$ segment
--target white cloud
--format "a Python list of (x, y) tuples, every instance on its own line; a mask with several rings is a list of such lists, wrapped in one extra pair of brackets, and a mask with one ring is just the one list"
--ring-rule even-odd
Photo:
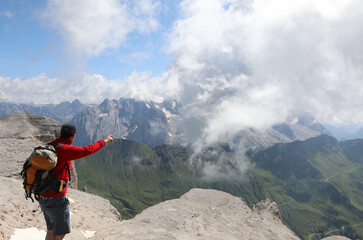
[(363, 31), (360, 26), (363, 20), (363, 5), (357, 0), (299, 0), (295, 1), (281, 0), (272, 1), (264, 0), (185, 0), (181, 2), (182, 18), (175, 22), (173, 30), (169, 35), (169, 51), (176, 56), (172, 68), (178, 75), (185, 114), (187, 116), (186, 125), (194, 125), (196, 129), (189, 131), (189, 136), (192, 141), (201, 141), (208, 144), (224, 138), (245, 127), (264, 128), (277, 122), (285, 120), (289, 110), (304, 111), (310, 112), (322, 122), (334, 122), (349, 121), (362, 122), (363, 112), (360, 105), (363, 101), (362, 69), (363, 53), (362, 41)]
[(216, 147), (208, 147), (208, 149), (205, 148), (200, 151), (196, 152), (192, 155), (190, 159), (191, 163), (196, 170), (198, 176), (202, 179), (207, 181), (224, 180), (234, 181), (237, 180), (244, 180), (244, 174), (248, 168), (245, 154), (237, 149), (234, 153), (228, 150), (227, 146), (218, 146)]
[(137, 31), (141, 33), (153, 31), (158, 28), (158, 23), (155, 17), (158, 7), (158, 3), (152, 0), (139, 0), (131, 2), (127, 1), (109, 0), (97, 0), (93, 1), (81, 0), (77, 1), (67, 0), (48, 0), (46, 8), (41, 13), (42, 18), (54, 29), (59, 32), (64, 40), (67, 53), (72, 56), (85, 56), (87, 57), (96, 56), (106, 49), (111, 48), (118, 48), (126, 39), (128, 34), (132, 32)]
[(153, 100), (159, 102), (166, 97), (176, 96), (178, 89), (178, 83), (164, 77), (152, 78), (149, 73), (138, 73), (134, 72), (130, 76), (126, 76), (124, 79), (118, 80), (107, 79), (101, 75), (95, 74), (82, 74), (74, 76), (68, 79), (51, 78), (45, 74), (29, 78), (20, 78), (0, 77), (0, 101), (22, 103), (27, 103), (31, 102), (36, 104), (57, 103), (64, 101), (72, 101), (78, 99), (84, 103), (101, 103), (105, 98), (112, 99), (118, 99), (121, 97), (128, 97), (140, 100)]
[(53, 102), (61, 97), (63, 93), (57, 93), (58, 89), (56, 84), (58, 79), (48, 77), (44, 74), (40, 74), (42, 75), (25, 79), (20, 78), (16, 78), (12, 79), (9, 77), (0, 77), (0, 101), (5, 101), (23, 103), (32, 102), (37, 103), (37, 99), (39, 99), (40, 103), (46, 103)]

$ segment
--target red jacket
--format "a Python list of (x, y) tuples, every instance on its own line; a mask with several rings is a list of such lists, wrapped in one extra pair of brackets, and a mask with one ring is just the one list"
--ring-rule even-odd
[[(54, 146), (59, 143), (64, 143), (56, 149), (58, 158), (57, 165), (53, 169), (53, 173), (56, 173), (56, 178), (63, 181), (68, 182), (69, 178), (68, 170), (66, 164), (68, 161), (69, 169), (71, 169), (71, 161), (79, 159), (90, 155), (96, 152), (102, 148), (105, 144), (104, 140), (99, 140), (101, 141), (96, 142), (91, 145), (83, 147), (72, 146), (71, 144), (72, 142), (68, 139), (58, 138), (50, 143)], [(60, 193), (56, 193), (50, 190), (40, 195), (43, 197), (49, 197), (53, 198), (58, 197), (65, 196), (67, 192), (67, 187)]]

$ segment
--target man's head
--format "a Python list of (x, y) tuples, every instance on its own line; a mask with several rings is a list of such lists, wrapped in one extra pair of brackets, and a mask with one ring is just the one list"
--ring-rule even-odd
[(61, 138), (69, 138), (75, 135), (76, 133), (76, 127), (74, 125), (70, 124), (64, 124), (63, 126), (62, 124), (61, 131)]

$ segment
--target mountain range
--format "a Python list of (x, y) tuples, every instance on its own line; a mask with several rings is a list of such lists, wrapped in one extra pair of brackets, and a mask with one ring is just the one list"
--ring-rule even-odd
[(326, 124), (324, 125), (331, 134), (333, 134), (333, 136), (339, 140), (347, 140), (352, 139), (363, 138), (363, 127), (354, 125), (352, 124), (348, 125), (340, 124), (338, 125)]
[[(165, 101), (161, 103), (150, 101), (138, 101), (134, 99), (122, 98), (117, 100), (110, 100), (106, 99), (99, 105), (94, 104), (90, 105), (83, 104), (76, 100), (71, 103), (65, 102), (58, 104), (47, 104), (43, 106), (35, 106), (23, 104), (0, 103), (0, 115), (6, 115), (21, 111), (52, 119), (64, 123), (69, 122), (74, 124), (77, 128), (77, 137), (74, 143), (76, 145), (86, 145), (103, 138), (112, 133), (115, 138), (122, 138), (143, 143), (151, 146), (155, 146), (163, 143), (183, 146), (187, 146), (189, 143), (185, 136), (185, 124), (183, 121), (183, 105), (175, 101)], [(303, 140), (323, 134), (328, 134), (327, 130), (310, 115), (306, 113), (303, 114), (291, 113), (285, 122), (273, 125), (272, 127), (265, 130), (260, 130), (253, 128), (247, 128), (237, 132), (233, 140), (237, 144), (243, 145), (244, 148), (253, 150), (266, 148), (280, 142), (290, 142), (298, 140)]]
[(77, 113), (89, 105), (82, 104), (79, 100), (75, 100), (72, 102), (63, 102), (59, 104), (51, 104), (39, 105), (35, 106), (30, 104), (18, 104), (14, 103), (0, 102), (0, 115), (8, 115), (19, 112), (25, 112), (51, 119), (55, 120), (61, 123), (69, 122)]

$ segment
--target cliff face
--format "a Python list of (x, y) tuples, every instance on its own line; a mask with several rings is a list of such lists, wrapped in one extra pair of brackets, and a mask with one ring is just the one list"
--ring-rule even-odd
[[(54, 139), (60, 135), (61, 123), (53, 120), (34, 115), (27, 113), (21, 112), (10, 115), (0, 116), (0, 176), (10, 177), (20, 179), (20, 172), (26, 158), (28, 158), (34, 148)], [(76, 188), (78, 179), (75, 166), (73, 166), (71, 172), (72, 176), (72, 180), (70, 183), (71, 187)]]
[(16, 113), (16, 114), (4, 116), (0, 116), (0, 176), (11, 177), (20, 179), (20, 173), (25, 159), (29, 157), (30, 154), (35, 147), (53, 139), (59, 135), (61, 124), (55, 121), (37, 116), (26, 113)]
[(0, 116), (0, 131), (1, 129), (0, 138), (3, 139), (35, 139), (40, 141), (45, 142), (52, 140), (56, 136), (58, 136), (60, 132), (60, 128), (61, 124), (56, 121), (28, 113), (20, 112), (12, 115)]
[(100, 105), (88, 107), (76, 114), (72, 121), (77, 127), (77, 138), (74, 143), (77, 145), (86, 145), (103, 138), (108, 134), (112, 133), (115, 138), (124, 138), (135, 141), (144, 143), (150, 145), (157, 145), (165, 143), (175, 143), (184, 144), (183, 134), (177, 126), (182, 119), (178, 113), (178, 106), (175, 101), (170, 102), (158, 103), (150, 101), (137, 101), (133, 99), (122, 99), (116, 100), (105, 100)]

